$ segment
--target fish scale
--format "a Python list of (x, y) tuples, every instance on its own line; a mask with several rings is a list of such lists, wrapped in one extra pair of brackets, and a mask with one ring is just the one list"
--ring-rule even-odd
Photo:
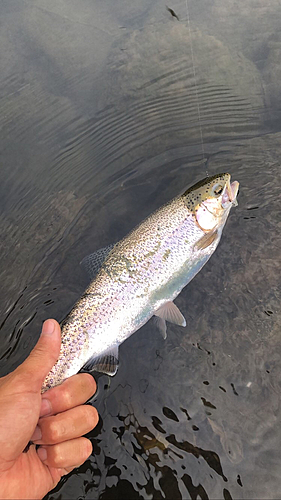
[[(160, 329), (165, 339), (166, 333), (165, 320), (184, 325), (185, 321), (173, 301), (183, 288), (199, 271), (214, 252), (218, 244), (231, 207), (236, 204), (236, 196), (238, 189), (238, 182), (230, 183), (230, 174), (219, 174), (212, 177), (204, 179), (156, 211), (148, 217), (105, 254), (105, 259), (93, 280), (62, 324), (62, 344), (59, 358), (44, 382), (42, 392), (60, 383), (66, 378), (78, 372), (85, 364), (92, 369), (113, 375), (117, 371), (118, 361), (118, 346), (142, 326), (154, 315), (158, 316)], [(92, 262), (101, 262), (102, 250), (97, 256), (92, 256)]]

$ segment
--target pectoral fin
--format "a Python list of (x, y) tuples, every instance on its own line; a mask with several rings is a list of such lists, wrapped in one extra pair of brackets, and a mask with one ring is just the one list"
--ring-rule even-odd
[(218, 237), (218, 232), (216, 228), (207, 233), (202, 237), (199, 240), (194, 246), (196, 247), (194, 248), (201, 250), (206, 248), (212, 244)]
[(107, 374), (111, 376), (115, 375), (117, 371), (119, 363), (119, 352), (118, 345), (117, 345), (104, 352), (98, 357), (91, 358), (87, 362), (83, 367), (83, 370), (96, 371)]
[(156, 326), (163, 337), (165, 341), (166, 337), (167, 339), (167, 333), (166, 322), (164, 319), (157, 316), (155, 316), (154, 321), (156, 325)]
[(156, 316), (164, 320), (164, 321), (168, 321), (177, 325), (182, 326), (186, 326), (186, 321), (184, 317), (181, 313), (176, 305), (172, 302), (167, 302), (167, 303), (160, 307), (154, 314)]
[(87, 273), (92, 280), (96, 275), (97, 274), (106, 258), (115, 245), (116, 244), (112, 244), (108, 246), (103, 248), (102, 248), (91, 254), (86, 256), (80, 263), (83, 268)]

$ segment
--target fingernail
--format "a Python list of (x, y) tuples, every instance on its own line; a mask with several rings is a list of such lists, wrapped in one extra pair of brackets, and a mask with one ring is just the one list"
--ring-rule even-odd
[(45, 321), (42, 328), (42, 331), (41, 335), (52, 335), (55, 329), (55, 321), (51, 319), (49, 319)]
[(35, 441), (40, 440), (42, 437), (42, 433), (40, 427), (37, 425), (33, 434), (31, 438), (29, 439), (34, 442)]
[(50, 401), (47, 399), (42, 399), (40, 411), (40, 417), (42, 417), (48, 415), (52, 413), (52, 409)]
[(46, 448), (40, 447), (39, 447), (37, 451), (37, 453), (39, 457), (42, 461), (45, 461), (47, 458), (47, 452)]

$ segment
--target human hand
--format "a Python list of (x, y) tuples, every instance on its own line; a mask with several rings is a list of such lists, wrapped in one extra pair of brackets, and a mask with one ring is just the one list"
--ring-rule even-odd
[[(96, 383), (90, 374), (83, 373), (75, 375), (64, 381), (62, 385), (53, 388), (41, 395), (41, 387), (46, 376), (58, 358), (61, 344), (59, 324), (54, 320), (47, 320), (43, 325), (41, 337), (33, 350), (26, 360), (11, 373), (0, 379), (0, 499), (40, 499), (57, 485), (61, 477), (80, 465), (92, 454), (92, 445), (90, 441), (82, 436), (96, 426), (98, 421), (98, 414), (95, 408), (89, 405), (82, 405), (96, 392)], [(27, 452), (23, 452), (30, 441), (33, 441)], [(35, 444), (41, 445), (36, 452)]]

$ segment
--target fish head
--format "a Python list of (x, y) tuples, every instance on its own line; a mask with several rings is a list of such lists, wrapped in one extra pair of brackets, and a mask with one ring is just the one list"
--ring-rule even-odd
[(239, 184), (237, 181), (231, 182), (231, 177), (229, 173), (222, 173), (203, 179), (183, 193), (182, 197), (188, 209), (192, 214), (197, 224), (202, 230), (206, 232), (218, 227), (223, 226), (229, 213), (231, 207), (237, 205), (236, 197), (238, 192)]

